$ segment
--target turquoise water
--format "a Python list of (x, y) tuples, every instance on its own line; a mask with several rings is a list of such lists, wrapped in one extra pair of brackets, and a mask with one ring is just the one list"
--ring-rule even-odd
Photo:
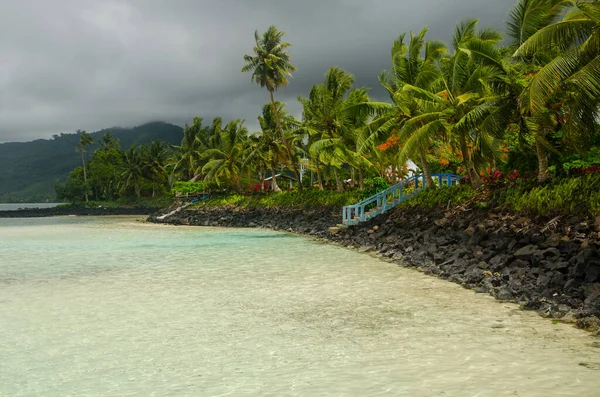
[(285, 233), (260, 230), (172, 227), (146, 224), (132, 217), (0, 219), (0, 396), (464, 396), (597, 396), (600, 385), (600, 353), (595, 338), (568, 325), (554, 324), (531, 313), (422, 274), (382, 262), (373, 257)]

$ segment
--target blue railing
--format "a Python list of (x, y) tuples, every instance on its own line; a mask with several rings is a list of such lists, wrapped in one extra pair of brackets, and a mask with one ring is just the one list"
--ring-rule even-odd
[[(426, 188), (425, 176), (422, 173), (411, 177), (354, 205), (343, 207), (343, 223), (349, 225), (354, 225), (368, 220), (393, 208)], [(452, 174), (432, 174), (432, 179), (436, 182), (439, 187), (456, 185), (461, 176)], [(410, 184), (414, 184), (414, 189), (409, 191)]]

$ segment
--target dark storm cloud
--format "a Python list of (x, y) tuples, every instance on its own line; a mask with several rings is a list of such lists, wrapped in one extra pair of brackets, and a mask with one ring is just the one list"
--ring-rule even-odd
[(113, 125), (130, 126), (153, 120), (163, 120), (182, 125), (196, 115), (209, 120), (218, 115), (225, 119), (244, 118), (253, 129), (261, 106), (268, 100), (267, 93), (251, 83), (249, 75), (240, 73), (243, 55), (252, 51), (254, 29), (262, 31), (272, 24), (287, 32), (286, 39), (293, 44), (290, 52), (298, 69), (288, 87), (277, 93), (277, 99), (288, 102), (292, 113), (299, 116), (300, 108), (296, 101), (297, 95), (306, 95), (312, 85), (319, 81), (330, 66), (339, 66), (355, 74), (357, 85), (373, 87), (372, 96), (385, 99), (377, 85), (377, 75), (389, 65), (389, 51), (392, 41), (402, 32), (429, 27), (429, 38), (448, 40), (456, 23), (467, 17), (480, 19), (482, 25), (503, 28), (505, 18), (515, 0), (302, 0), (225, 0), (215, 1), (193, 0), (11, 0), (4, 0), (0, 17), (0, 141), (23, 141), (81, 128), (90, 131)]

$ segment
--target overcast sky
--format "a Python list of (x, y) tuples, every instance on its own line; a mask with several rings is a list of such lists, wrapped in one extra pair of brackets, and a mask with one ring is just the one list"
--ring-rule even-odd
[(183, 125), (195, 116), (203, 117), (208, 122), (217, 115), (225, 119), (244, 118), (251, 129), (257, 129), (256, 119), (262, 105), (268, 101), (268, 93), (250, 82), (250, 75), (241, 73), (243, 55), (252, 51), (255, 30), (264, 31), (271, 23), (286, 32), (285, 39), (291, 43), (292, 62), (298, 69), (287, 88), (277, 93), (276, 99), (287, 102), (292, 113), (299, 117), (301, 110), (296, 100), (298, 94), (306, 95), (312, 85), (320, 81), (329, 66), (339, 66), (354, 74), (358, 85), (372, 87), (372, 96), (383, 101), (385, 97), (377, 86), (377, 75), (390, 64), (389, 53), (393, 40), (402, 32), (429, 27), (428, 38), (449, 41), (456, 22), (468, 17), (480, 19), (482, 25), (503, 28), (506, 17), (516, 0), (179, 0), (0, 0), (0, 142), (50, 138), (53, 133), (72, 132), (79, 128), (90, 132), (112, 126), (133, 126), (157, 119)]

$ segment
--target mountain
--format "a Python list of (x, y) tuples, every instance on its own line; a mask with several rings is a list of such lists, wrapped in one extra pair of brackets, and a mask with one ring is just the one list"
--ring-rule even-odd
[[(74, 150), (79, 141), (79, 136), (75, 134), (59, 134), (49, 140), (43, 139), (28, 142), (0, 143), (0, 202), (41, 201), (53, 200), (55, 196), (54, 185), (57, 180), (64, 180), (70, 171), (81, 164), (81, 155)], [(100, 146), (98, 142), (105, 133), (112, 132), (120, 142), (121, 148), (126, 149), (135, 143), (140, 144), (145, 144), (155, 140), (160, 140), (170, 144), (179, 145), (183, 137), (183, 129), (178, 126), (162, 122), (154, 122), (131, 128), (122, 128), (118, 127), (105, 129), (91, 134), (96, 143), (87, 149), (87, 158)]]

